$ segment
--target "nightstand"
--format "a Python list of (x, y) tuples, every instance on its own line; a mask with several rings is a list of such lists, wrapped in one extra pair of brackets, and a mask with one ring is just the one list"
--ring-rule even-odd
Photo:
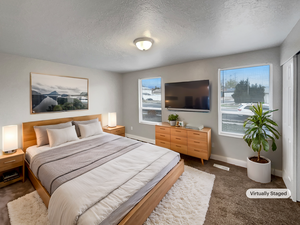
[(119, 125), (115, 127), (107, 127), (109, 126), (103, 127), (103, 131), (109, 133), (125, 137), (125, 127), (123, 126), (119, 126)]
[[(18, 149), (17, 152), (16, 152), (12, 154), (6, 154), (1, 151), (3, 150), (0, 150), (0, 188), (4, 187), (8, 185), (16, 182), (22, 180), (24, 183), (25, 179), (25, 162), (24, 158), (25, 156), (24, 152), (20, 149)], [(3, 173), (10, 171), (11, 171), (14, 170), (18, 173), (20, 177), (4, 182), (3, 179)]]

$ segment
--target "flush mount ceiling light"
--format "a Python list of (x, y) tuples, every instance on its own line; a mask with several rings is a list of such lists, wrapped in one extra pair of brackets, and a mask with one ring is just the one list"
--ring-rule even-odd
[(138, 38), (134, 40), (134, 43), (138, 49), (144, 51), (150, 49), (152, 45), (154, 42), (154, 40), (150, 38), (146, 37), (140, 37), (142, 38)]

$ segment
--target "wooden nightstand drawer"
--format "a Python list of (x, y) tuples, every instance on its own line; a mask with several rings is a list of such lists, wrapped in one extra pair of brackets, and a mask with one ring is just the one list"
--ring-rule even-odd
[(125, 136), (125, 128), (126, 127), (122, 126), (117, 125), (116, 127), (103, 127), (103, 131), (107, 133), (108, 133), (121, 136)]
[(188, 131), (188, 138), (193, 139), (199, 140), (200, 139), (207, 139), (207, 134), (203, 132), (195, 131)]
[(23, 166), (23, 155), (18, 156), (5, 158), (0, 160), (0, 168), (2, 171), (12, 169), (19, 166)]
[(118, 128), (120, 129), (112, 130), (111, 133), (117, 135), (125, 134), (125, 128)]
[(187, 137), (187, 131), (185, 130), (173, 128), (171, 131), (171, 135), (174, 136), (183, 137)]
[(165, 127), (161, 126), (157, 126), (156, 124), (155, 128), (155, 132), (157, 133), (168, 134), (169, 136), (170, 132), (170, 128)]

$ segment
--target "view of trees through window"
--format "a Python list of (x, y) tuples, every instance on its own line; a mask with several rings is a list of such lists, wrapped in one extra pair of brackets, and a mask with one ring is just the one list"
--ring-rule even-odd
[(141, 86), (140, 88), (142, 100), (141, 98), (141, 105), (140, 109), (141, 111), (140, 115), (142, 116), (141, 120), (143, 121), (154, 122), (162, 122), (161, 115), (161, 78), (152, 78), (148, 79), (142, 79), (141, 82)]
[(266, 65), (262, 66), (248, 67), (242, 68), (222, 70), (220, 72), (220, 107), (221, 111), (219, 117), (222, 121), (221, 130), (223, 133), (244, 134), (243, 124), (245, 120), (248, 116), (253, 114), (252, 113), (249, 107), (259, 102), (263, 103), (263, 110), (269, 110), (270, 94), (269, 92), (270, 88), (270, 65)]

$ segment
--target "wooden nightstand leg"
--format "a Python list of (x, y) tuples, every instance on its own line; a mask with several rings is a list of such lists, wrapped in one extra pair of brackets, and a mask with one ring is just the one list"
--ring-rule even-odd
[(201, 157), (201, 161), (202, 165), (204, 165), (204, 161)]

